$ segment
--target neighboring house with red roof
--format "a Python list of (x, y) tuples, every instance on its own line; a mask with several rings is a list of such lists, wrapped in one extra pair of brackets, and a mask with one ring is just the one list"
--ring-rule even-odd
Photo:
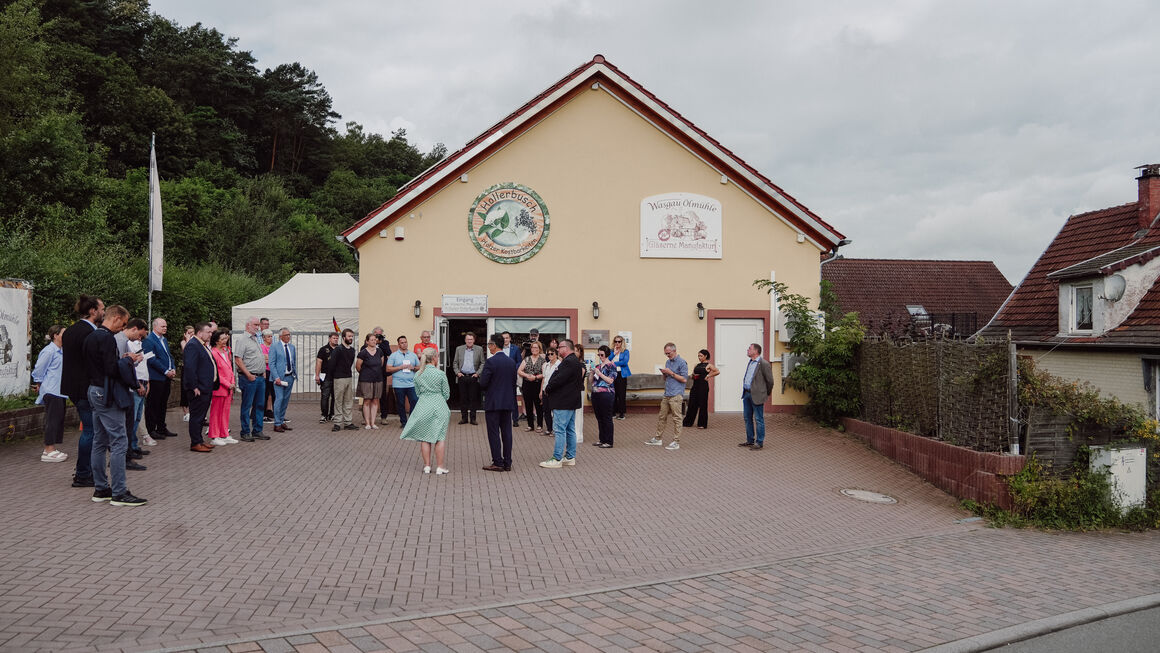
[(831, 283), (842, 312), (856, 312), (868, 334), (893, 336), (941, 334), (969, 336), (988, 322), (1011, 293), (1012, 285), (991, 261), (863, 259), (839, 257), (822, 262), (822, 279)]
[(981, 332), (988, 338), (1004, 338), (1010, 333), (1021, 354), (1032, 356), (1040, 367), (1060, 377), (1089, 381), (1106, 395), (1143, 405), (1157, 415), (1157, 383), (1160, 372), (1160, 249), (1160, 163), (1140, 167), (1137, 202), (1071, 216), (993, 320)]

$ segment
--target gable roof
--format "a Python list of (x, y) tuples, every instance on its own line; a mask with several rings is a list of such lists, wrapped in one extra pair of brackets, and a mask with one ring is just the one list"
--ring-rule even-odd
[(912, 321), (907, 306), (920, 305), (929, 314), (936, 315), (941, 322), (948, 313), (974, 315), (976, 327), (986, 324), (1010, 294), (1012, 286), (992, 261), (836, 258), (825, 262), (821, 268), (822, 279), (831, 282), (843, 312), (858, 312), (861, 322), (871, 334), (890, 332)]
[(829, 250), (843, 239), (843, 235), (760, 173), (598, 54), (468, 143), (400, 188), (395, 196), (374, 210), (342, 234), (343, 238), (357, 246), (371, 235), (454, 181), (464, 172), (484, 160), (547, 117), (578, 94), (590, 89), (604, 91), (664, 132), (690, 152), (718, 171), (756, 201), (799, 231), (822, 250)]
[(1154, 284), (1126, 320), (1117, 327), (1099, 336), (1059, 336), (1059, 280), (1108, 275), (1131, 265), (1148, 261), (1160, 254), (1160, 232), (1154, 219), (1148, 228), (1140, 229), (1139, 201), (1118, 206), (1071, 216), (994, 318), (981, 332), (985, 336), (1003, 338), (1010, 331), (1013, 340), (1023, 344), (1069, 344), (1123, 346), (1160, 346), (1160, 283)]

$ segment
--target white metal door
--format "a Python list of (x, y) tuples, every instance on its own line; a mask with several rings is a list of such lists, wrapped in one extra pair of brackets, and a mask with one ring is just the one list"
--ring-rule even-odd
[[(747, 350), (750, 343), (763, 343), (763, 322), (759, 319), (716, 319), (715, 324), (715, 339), (713, 351), (713, 361), (720, 370), (720, 374), (714, 379), (714, 411), (719, 412), (740, 412), (742, 408), (741, 402), (742, 382), (748, 361)], [(690, 352), (690, 370), (696, 360), (695, 352)]]

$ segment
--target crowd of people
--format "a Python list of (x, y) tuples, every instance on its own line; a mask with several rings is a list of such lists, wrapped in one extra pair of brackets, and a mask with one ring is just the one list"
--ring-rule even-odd
[[(93, 501), (129, 507), (147, 503), (128, 490), (125, 470), (146, 470), (141, 461), (160, 440), (179, 436), (165, 423), (179, 356), (182, 362), (180, 401), (192, 453), (210, 453), (222, 446), (272, 439), (264, 433), (267, 423), (276, 434), (293, 430), (285, 413), (298, 375), (299, 356), (288, 328), (279, 329), (277, 343), (267, 318), (249, 317), (237, 336), (209, 321), (187, 326), (176, 357), (167, 338), (168, 322), (158, 317), (149, 325), (118, 305), (106, 307), (99, 297), (80, 295), (74, 308), (79, 319), (68, 328), (52, 325), (32, 373), (38, 392), (37, 403), (45, 405), (43, 462), (63, 462), (70, 457), (61, 449), (66, 400), (73, 402), (82, 425), (72, 482), (74, 487), (94, 487)], [(492, 463), (482, 469), (501, 473), (512, 469), (512, 432), (524, 417), (527, 431), (555, 438), (552, 456), (538, 465), (549, 469), (576, 465), (576, 412), (582, 408), (586, 381), (591, 382), (591, 402), (598, 426), (597, 448), (614, 448), (614, 420), (626, 419), (630, 354), (621, 335), (597, 349), (595, 364), (585, 364), (583, 350), (568, 339), (541, 341), (535, 328), (522, 348), (514, 344), (510, 332), (490, 335), (483, 349), (469, 332), (449, 362), (458, 387), (461, 424), (477, 425), (477, 410), (484, 409)], [(348, 328), (332, 334), (314, 357), (314, 379), (320, 390), (320, 423), (330, 423), (332, 432), (361, 429), (354, 421), (356, 399), (361, 399), (362, 429), (377, 430), (390, 412), (398, 413), (402, 440), (419, 442), (423, 473), (446, 474), (446, 438), (450, 420), (448, 376), (439, 367), (439, 350), (426, 330), (412, 350), (406, 336), (398, 336), (393, 351), (380, 327), (375, 327), (356, 350), (354, 330)], [(683, 427), (707, 428), (708, 381), (719, 374), (707, 349), (701, 349), (692, 373), (672, 342), (665, 344), (664, 393), (657, 418), (656, 435), (645, 443), (677, 452)], [(762, 358), (761, 344), (752, 343), (741, 387), (746, 439), (739, 446), (762, 450), (765, 436), (763, 405), (773, 386), (772, 366)], [(230, 416), (235, 394), (240, 404), (238, 439), (231, 435)], [(674, 433), (668, 445), (663, 441), (670, 422)], [(685, 390), (691, 377), (693, 384), (686, 403)]]

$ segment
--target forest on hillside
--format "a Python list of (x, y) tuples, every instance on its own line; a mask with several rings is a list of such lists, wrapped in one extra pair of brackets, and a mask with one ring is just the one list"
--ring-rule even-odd
[(180, 325), (209, 317), (228, 324), (230, 306), (261, 297), (299, 271), (357, 271), (352, 250), (335, 237), (395, 193), (397, 188), (446, 155), (442, 143), (426, 154), (410, 143), (402, 129), (387, 136), (367, 132), (357, 123), (346, 123), (341, 134), (330, 95), (314, 72), (298, 61), (259, 71), (255, 58), (234, 39), (202, 24), (182, 26), (151, 11), (147, 0), (0, 0), (0, 259), (0, 278), (23, 278), (34, 282), (33, 334), (41, 334), (53, 323), (71, 323), (72, 304), (78, 292), (92, 293), (144, 317), (147, 302), (148, 168), (151, 135), (156, 135), (165, 231), (165, 289), (153, 296), (153, 313)]

